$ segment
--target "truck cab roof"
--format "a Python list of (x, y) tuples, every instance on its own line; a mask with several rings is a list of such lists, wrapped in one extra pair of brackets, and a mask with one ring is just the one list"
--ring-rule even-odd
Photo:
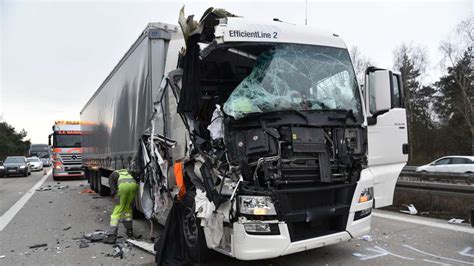
[(216, 43), (243, 42), (251, 42), (288, 43), (315, 45), (342, 48), (346, 48), (344, 41), (336, 34), (323, 31), (319, 29), (307, 26), (296, 25), (278, 21), (262, 21), (252, 20), (241, 17), (229, 17), (221, 20), (215, 28)]

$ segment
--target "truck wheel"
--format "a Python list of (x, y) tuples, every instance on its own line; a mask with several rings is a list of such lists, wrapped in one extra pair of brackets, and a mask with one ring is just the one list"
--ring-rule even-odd
[(144, 214), (138, 209), (135, 202), (136, 201), (136, 197), (132, 206), (132, 212), (133, 210), (132, 216), (133, 214), (133, 219), (141, 219), (145, 218)]
[(102, 176), (99, 171), (98, 178), (99, 189), (100, 187), (99, 192), (100, 196), (109, 196), (110, 194), (110, 190), (107, 186), (103, 185), (102, 184)]
[(96, 187), (95, 182), (96, 184), (95, 171), (93, 170), (91, 170), (90, 175), (90, 188), (95, 191), (96, 191)]
[(196, 193), (195, 191), (188, 191), (182, 201), (185, 206), (185, 210), (183, 216), (182, 231), (183, 229), (184, 243), (186, 244), (190, 258), (195, 262), (198, 263), (204, 262), (210, 258), (212, 254), (212, 250), (208, 249), (206, 242), (203, 228), (200, 224), (200, 220), (195, 215), (195, 202), (194, 198)]

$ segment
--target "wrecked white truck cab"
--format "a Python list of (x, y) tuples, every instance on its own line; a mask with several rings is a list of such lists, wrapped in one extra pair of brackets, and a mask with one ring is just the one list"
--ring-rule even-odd
[[(136, 97), (150, 97), (153, 108), (146, 120), (138, 120), (145, 124), (141, 132), (130, 135), (137, 144), (128, 165), (119, 159), (91, 159), (89, 164), (99, 171), (89, 168), (93, 180), (100, 175), (99, 186), (107, 186), (106, 173), (119, 168), (133, 168), (141, 180), (141, 191), (136, 203), (149, 219), (154, 217), (164, 224), (173, 204), (173, 197), (179, 198), (183, 206), (181, 228), (191, 258), (207, 247), (242, 260), (271, 258), (345, 241), (369, 233), (372, 208), (391, 205), (396, 180), (407, 159), (407, 142), (406, 121), (400, 75), (384, 69), (367, 68), (365, 92), (358, 86), (347, 48), (339, 36), (316, 31), (308, 27), (296, 26), (274, 21), (257, 22), (232, 15), (222, 10), (210, 9), (198, 23), (181, 15), (180, 22), (183, 35), (169, 26), (152, 29), (160, 34), (163, 47), (154, 49), (152, 38), (150, 52), (159, 52), (160, 63), (151, 55), (146, 67), (150, 73), (144, 76), (144, 82), (127, 83), (131, 86), (150, 86), (150, 93)], [(154, 73), (153, 65), (159, 65), (160, 72)], [(119, 162), (120, 167), (114, 166), (114, 160)], [(89, 136), (95, 132), (92, 125)], [(86, 106), (81, 115), (88, 112)]]

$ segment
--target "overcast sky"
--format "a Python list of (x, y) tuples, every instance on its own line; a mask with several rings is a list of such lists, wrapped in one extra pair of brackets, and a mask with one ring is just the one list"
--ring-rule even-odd
[[(225, 8), (234, 14), (268, 21), (276, 17), (284, 21), (304, 25), (305, 1), (208, 1), (52, 1), (26, 1), (0, 0), (0, 117), (18, 129), (26, 129), (33, 143), (46, 143), (54, 120), (78, 120), (80, 110), (141, 32), (148, 22), (163, 22), (177, 24), (179, 8), (186, 3), (186, 14), (195, 14), (199, 18), (204, 10), (210, 6)], [(445, 39), (460, 21), (474, 14), (474, 1), (469, 0), (453, 1), (379, 1), (375, 2), (337, 1), (308, 1), (308, 24), (340, 34), (348, 46), (357, 45), (361, 51), (380, 67), (392, 67), (392, 50), (402, 42), (410, 42), (424, 46), (429, 54), (431, 66), (427, 80), (434, 80), (440, 72), (438, 47), (441, 40)]]

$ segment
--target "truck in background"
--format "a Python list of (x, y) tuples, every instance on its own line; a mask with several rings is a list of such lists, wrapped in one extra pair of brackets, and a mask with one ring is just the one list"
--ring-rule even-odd
[(192, 259), (199, 260), (207, 248), (241, 260), (267, 259), (337, 243), (369, 233), (373, 208), (391, 205), (398, 176), (407, 160), (407, 127), (400, 73), (373, 67), (367, 68), (364, 91), (358, 85), (346, 45), (338, 35), (276, 21), (254, 22), (221, 10), (209, 9), (199, 22), (180, 16), (181, 34), (177, 26), (151, 22), (80, 112), (84, 126), (83, 138), (85, 171), (92, 188), (103, 195), (108, 193), (108, 176), (113, 170), (126, 168), (139, 175), (140, 189), (134, 204), (149, 218), (164, 224), (176, 197), (183, 203), (182, 214), (172, 216), (181, 218), (183, 241)]
[(64, 178), (77, 177), (83, 177), (84, 175), (82, 160), (82, 148), (81, 144), (82, 140), (82, 135), (81, 126), (79, 121), (56, 121), (52, 127), (53, 133), (49, 135), (48, 143), (52, 151), (52, 160), (53, 168), (52, 172), (54, 181)]
[(31, 144), (29, 151), (29, 156), (32, 157), (34, 156), (39, 158), (43, 164), (43, 166), (47, 166), (48, 167), (52, 165), (52, 154), (50, 146), (47, 144)]

